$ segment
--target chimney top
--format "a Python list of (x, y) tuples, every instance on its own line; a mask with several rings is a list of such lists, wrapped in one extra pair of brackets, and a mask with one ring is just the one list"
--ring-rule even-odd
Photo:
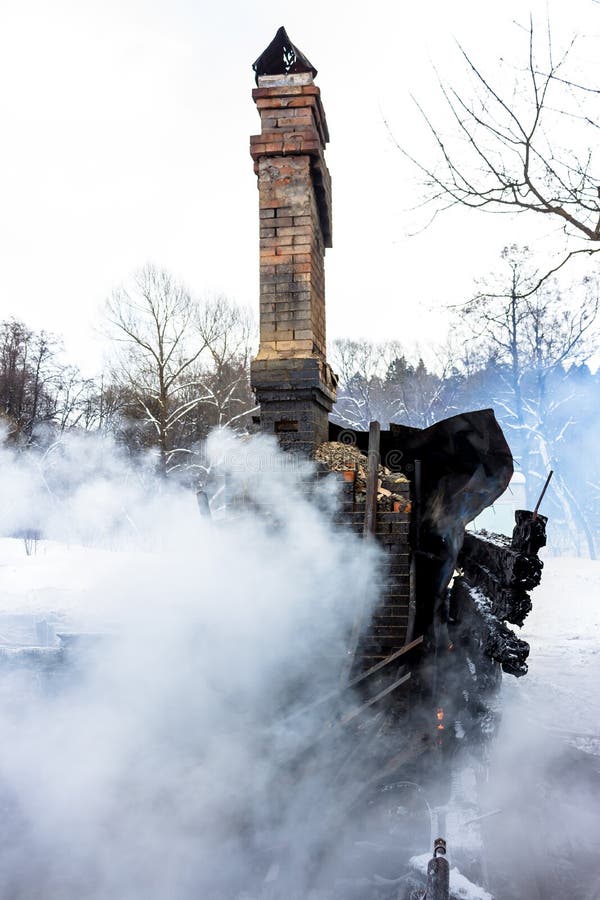
[(260, 76), (284, 75), (300, 73), (310, 73), (314, 79), (317, 74), (317, 70), (304, 55), (291, 41), (284, 27), (281, 25), (272, 41), (254, 63), (252, 67), (256, 74), (256, 84)]

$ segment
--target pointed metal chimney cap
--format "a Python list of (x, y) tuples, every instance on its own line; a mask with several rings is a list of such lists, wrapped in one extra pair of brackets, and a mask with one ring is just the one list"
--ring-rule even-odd
[(256, 74), (256, 84), (260, 76), (277, 75), (285, 75), (295, 73), (310, 73), (314, 79), (317, 74), (317, 70), (304, 55), (291, 41), (284, 27), (281, 25), (272, 41), (254, 63), (252, 67)]

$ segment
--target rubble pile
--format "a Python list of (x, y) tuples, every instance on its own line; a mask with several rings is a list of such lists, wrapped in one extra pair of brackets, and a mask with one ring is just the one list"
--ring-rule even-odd
[[(321, 443), (315, 453), (315, 460), (323, 464), (331, 471), (335, 471), (352, 474), (348, 477), (354, 479), (354, 491), (356, 503), (364, 502), (366, 490), (368, 462), (368, 457), (354, 445), (335, 441)], [(410, 513), (410, 502), (408, 498), (408, 481), (402, 473), (393, 472), (384, 465), (378, 464), (377, 504), (380, 509)]]

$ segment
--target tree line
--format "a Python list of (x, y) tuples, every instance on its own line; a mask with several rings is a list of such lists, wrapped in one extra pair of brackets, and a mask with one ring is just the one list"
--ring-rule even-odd
[(600, 538), (600, 458), (595, 448), (600, 437), (600, 374), (594, 364), (598, 350), (597, 327), (600, 287), (596, 273), (566, 286), (551, 278), (539, 279), (529, 248), (512, 245), (502, 251), (499, 270), (480, 282), (473, 297), (455, 309), (451, 339), (430, 369), (421, 359), (410, 361), (397, 343), (390, 341), (381, 344), (343, 340), (334, 342), (334, 365), (341, 377), (335, 414), (337, 421), (349, 428), (367, 429), (370, 419), (424, 428), (443, 418), (470, 409), (493, 407), (515, 458), (516, 469), (525, 476), (528, 507), (532, 509), (550, 469), (555, 473), (545, 505), (554, 519), (554, 534), (560, 533), (564, 549), (596, 557)]
[[(518, 469), (525, 475), (528, 504), (531, 508), (550, 468), (555, 474), (547, 504), (570, 549), (595, 556), (600, 538), (600, 460), (594, 443), (600, 435), (600, 375), (591, 364), (597, 350), (598, 281), (591, 276), (567, 287), (547, 278), (530, 291), (537, 278), (529, 249), (512, 245), (502, 251), (498, 270), (481, 281), (472, 297), (455, 310), (451, 337), (431, 363), (410, 356), (400, 342), (340, 339), (331, 343), (331, 362), (340, 379), (333, 419), (346, 427), (366, 430), (372, 420), (424, 428), (438, 420), (469, 409), (492, 407), (509, 441)], [(196, 299), (168, 273), (148, 265), (107, 300), (104, 325), (112, 356), (102, 376), (85, 379), (74, 365), (65, 362), (61, 344), (56, 336), (33, 331), (15, 320), (0, 323), (0, 413), (6, 439), (24, 449), (48, 447), (67, 430), (108, 433), (131, 454), (154, 452), (158, 469), (166, 475), (194, 480), (203, 468), (201, 445), (212, 428), (226, 426), (248, 432), (257, 409), (250, 387), (249, 364), (257, 341), (252, 315), (225, 298)]]
[(20, 447), (44, 450), (69, 429), (109, 433), (132, 454), (147, 450), (156, 453), (157, 467), (164, 475), (193, 470), (203, 441), (211, 429), (218, 426), (246, 427), (255, 406), (249, 383), (249, 365), (255, 330), (251, 314), (222, 296), (199, 300), (167, 272), (149, 265), (132, 277), (131, 283), (116, 290), (105, 306), (104, 329), (112, 354), (103, 374), (95, 378), (84, 377), (77, 367), (65, 361), (61, 342), (56, 336), (34, 331), (14, 319), (0, 323), (0, 418), (5, 440)]

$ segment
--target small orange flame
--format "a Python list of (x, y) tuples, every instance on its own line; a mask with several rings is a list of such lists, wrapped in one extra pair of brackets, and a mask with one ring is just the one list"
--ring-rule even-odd
[(436, 712), (436, 717), (438, 721), (437, 730), (444, 730), (443, 720), (444, 718), (444, 712), (443, 708), (439, 707)]

